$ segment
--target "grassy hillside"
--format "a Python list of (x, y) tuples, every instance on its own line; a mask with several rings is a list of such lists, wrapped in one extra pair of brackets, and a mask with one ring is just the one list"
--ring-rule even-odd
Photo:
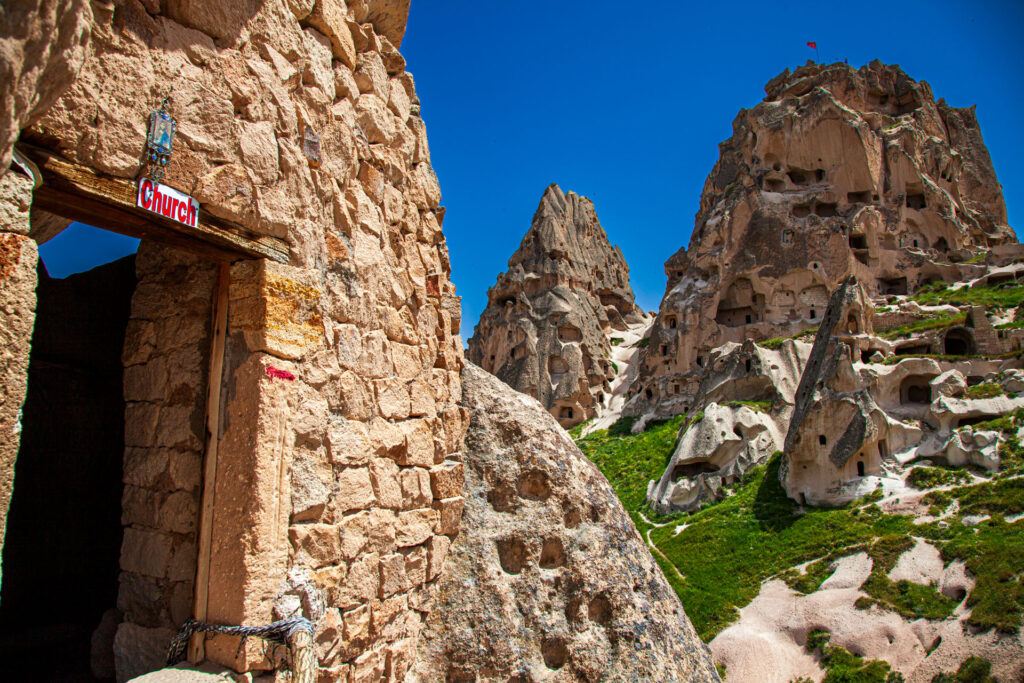
[[(1014, 632), (1021, 627), (1024, 597), (1024, 519), (1009, 524), (1003, 517), (1024, 510), (1024, 479), (1001, 479), (932, 492), (926, 502), (939, 514), (958, 500), (963, 507), (940, 522), (914, 526), (912, 517), (883, 513), (875, 503), (877, 493), (839, 508), (800, 508), (786, 497), (777, 477), (782, 454), (775, 454), (768, 463), (751, 470), (726, 499), (694, 513), (658, 518), (645, 504), (647, 481), (660, 477), (674, 449), (676, 433), (686, 418), (678, 417), (670, 421), (652, 424), (642, 434), (630, 435), (628, 419), (584, 438), (574, 431), (579, 447), (606, 475), (641, 532), (654, 545), (656, 556), (702, 639), (710, 640), (738, 617), (738, 610), (757, 596), (762, 581), (776, 575), (801, 592), (813, 592), (829, 574), (832, 560), (857, 552), (867, 552), (874, 560), (872, 573), (862, 588), (869, 596), (857, 605), (866, 609), (873, 605), (914, 618), (942, 619), (951, 613), (956, 604), (932, 587), (888, 579), (887, 574), (902, 552), (913, 545), (912, 537), (923, 538), (937, 546), (946, 562), (961, 558), (979, 579), (967, 602), (974, 610), (968, 622), (980, 628)], [(948, 478), (931, 471), (916, 478), (919, 489)], [(963, 524), (964, 514), (991, 514), (990, 519), (973, 526)], [(1007, 437), (1021, 421), (1020, 416), (1005, 417)], [(955, 471), (948, 477), (949, 483), (967, 481), (963, 472)], [(804, 574), (790, 568), (814, 560)], [(1003, 457), (1013, 462), (1017, 454), (1007, 451)], [(1020, 450), (1014, 437), (1007, 448)]]

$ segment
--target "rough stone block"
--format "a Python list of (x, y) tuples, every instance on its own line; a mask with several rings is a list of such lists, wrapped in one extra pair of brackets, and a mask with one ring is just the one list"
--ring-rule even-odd
[(359, 656), (352, 664), (352, 668), (350, 676), (350, 683), (379, 683), (380, 679), (383, 675), (385, 658), (381, 650), (370, 650)]
[(396, 510), (403, 507), (403, 494), (399, 479), (400, 474), (398, 465), (392, 460), (388, 458), (375, 458), (370, 465), (370, 476), (377, 502), (382, 507)]
[(376, 553), (366, 553), (357, 560), (350, 564), (345, 583), (339, 587), (337, 599), (337, 606), (344, 610), (352, 609), (364, 604), (377, 597), (379, 591), (380, 575), (379, 563), (381, 557)]
[(343, 636), (344, 660), (351, 660), (362, 654), (371, 642), (371, 606), (367, 604), (343, 613)]
[(431, 467), (434, 463), (434, 445), (432, 432), (427, 421), (420, 419), (403, 422), (401, 427), (405, 434), (405, 451), (403, 455), (398, 461), (400, 465)]
[(396, 545), (401, 548), (420, 544), (427, 540), (434, 533), (434, 529), (439, 519), (440, 513), (432, 508), (399, 512), (396, 527)]
[(408, 389), (402, 380), (397, 378), (386, 378), (388, 379), (373, 380), (377, 399), (378, 410), (383, 417), (391, 419), (403, 420), (409, 417), (410, 409), (410, 398)]
[(177, 632), (168, 628), (147, 628), (128, 622), (123, 622), (118, 626), (114, 641), (114, 651), (115, 665), (119, 680), (129, 680), (149, 672), (165, 668), (167, 644)]
[(439, 520), (438, 533), (446, 535), (454, 535), (458, 533), (464, 505), (464, 498), (459, 497), (444, 499), (435, 499), (433, 503), (433, 507), (439, 514)]
[(422, 508), (431, 506), (433, 499), (430, 482), (430, 474), (428, 470), (416, 467), (403, 469), (400, 474), (402, 493), (403, 508), (408, 509)]
[(158, 578), (166, 577), (168, 568), (172, 553), (172, 539), (168, 534), (148, 530), (126, 527), (124, 533), (121, 550), (121, 568), (125, 571), (138, 573), (147, 576)]
[(355, 466), (368, 464), (373, 448), (366, 424), (357, 420), (351, 420), (339, 415), (330, 415), (328, 422), (327, 445), (329, 458), (332, 463), (347, 466)]
[(380, 564), (380, 581), (379, 585), (380, 597), (387, 597), (409, 590), (409, 584), (405, 570), (405, 557), (400, 554), (392, 554), (381, 557)]
[(371, 604), (372, 620), (372, 632), (376, 638), (391, 641), (404, 637), (406, 633), (406, 616), (409, 611), (408, 600), (405, 594), (372, 602)]
[(416, 587), (425, 583), (427, 579), (427, 575), (428, 553), (426, 545), (422, 545), (402, 550), (405, 559), (405, 571), (410, 587)]
[(342, 556), (342, 544), (341, 535), (337, 526), (328, 524), (304, 524), (289, 527), (289, 539), (296, 552), (303, 553), (309, 557), (312, 568), (317, 569), (337, 562)]
[(342, 513), (369, 508), (374, 502), (374, 496), (368, 468), (362, 467), (344, 468), (339, 472), (331, 505), (336, 511)]
[(451, 540), (446, 536), (433, 536), (426, 545), (428, 554), (427, 571), (427, 580), (432, 581), (439, 576), (443, 568), (444, 562), (451, 546)]
[(430, 471), (431, 487), (434, 498), (453, 498), (461, 495), (464, 478), (463, 463), (449, 460), (440, 465), (433, 467)]

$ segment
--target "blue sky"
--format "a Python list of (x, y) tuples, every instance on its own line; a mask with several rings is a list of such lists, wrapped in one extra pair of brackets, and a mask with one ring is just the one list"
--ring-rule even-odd
[(1024, 173), (1019, 156), (1024, 147), (1024, 83), (1021, 75), (1024, 64), (1024, 2), (739, 2), (610, 2), (603, 0), (553, 0), (513, 3), (460, 0), (414, 0), (402, 51), (414, 76), (447, 214), (444, 223), (456, 285), (463, 298), (463, 337), (467, 340), (486, 303), (486, 293), (525, 233), (545, 187), (552, 182), (591, 198), (610, 239), (624, 250), (639, 303), (647, 310), (657, 310), (665, 285), (663, 262), (689, 240), (702, 186), (738, 111), (761, 102), (767, 80), (814, 57), (806, 42), (817, 41), (822, 62), (846, 59), (855, 67), (875, 59), (900, 64), (911, 77), (925, 81), (953, 107), (977, 104), (979, 121), (1007, 199), (1011, 225), (1024, 225)]
[[(414, 0), (402, 51), (416, 82), (446, 211), (444, 224), (458, 293), (463, 296), (463, 338), (468, 338), (486, 303), (486, 293), (527, 230), (544, 188), (552, 182), (592, 199), (609, 237), (625, 252), (638, 302), (649, 311), (657, 308), (664, 290), (663, 262), (689, 239), (703, 183), (739, 109), (757, 105), (770, 78), (815, 56), (804, 43), (817, 40), (822, 62), (846, 59), (855, 67), (875, 59), (898, 64), (954, 107), (974, 105), (1007, 200), (1011, 226), (1024, 225), (1024, 173), (1018, 156), (1024, 145), (1022, 68), (1024, 64), (1024, 2), (769, 2), (649, 2), (630, 4), (600, 0), (552, 0), (512, 3), (460, 0)], [(67, 232), (43, 247), (43, 258), (57, 277), (121, 255), (133, 245), (118, 235)]]

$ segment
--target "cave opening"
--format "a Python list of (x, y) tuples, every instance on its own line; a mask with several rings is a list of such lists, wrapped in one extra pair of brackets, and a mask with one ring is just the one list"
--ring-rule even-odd
[(973, 354), (975, 351), (975, 345), (973, 337), (969, 331), (963, 328), (953, 328), (946, 333), (943, 343), (944, 353), (947, 355), (953, 355), (960, 356)]
[[(96, 640), (112, 649), (109, 612), (117, 605), (120, 549), (122, 541), (122, 464), (125, 440), (125, 406), (121, 357), (136, 279), (133, 255), (60, 279), (51, 277), (40, 259), (36, 319), (33, 333), (28, 374), (28, 391), (23, 409), (22, 430), (4, 542), (0, 596), (0, 655), (17, 669), (19, 662), (45, 664), (49, 680), (74, 681), (113, 680), (112, 676), (95, 677), (91, 670)], [(106, 625), (108, 638), (95, 637)]]

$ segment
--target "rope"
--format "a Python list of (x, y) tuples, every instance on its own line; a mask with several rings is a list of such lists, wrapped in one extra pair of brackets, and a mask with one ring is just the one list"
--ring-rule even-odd
[(281, 645), (287, 645), (290, 638), (296, 631), (305, 630), (312, 636), (314, 632), (313, 626), (309, 619), (300, 616), (282, 620), (263, 626), (229, 626), (205, 623), (191, 618), (187, 619), (178, 633), (172, 640), (168, 648), (167, 665), (174, 665), (184, 658), (187, 644), (192, 635), (199, 632), (209, 632), (242, 637), (238, 649), (239, 653), (244, 646), (247, 638), (254, 636)]

